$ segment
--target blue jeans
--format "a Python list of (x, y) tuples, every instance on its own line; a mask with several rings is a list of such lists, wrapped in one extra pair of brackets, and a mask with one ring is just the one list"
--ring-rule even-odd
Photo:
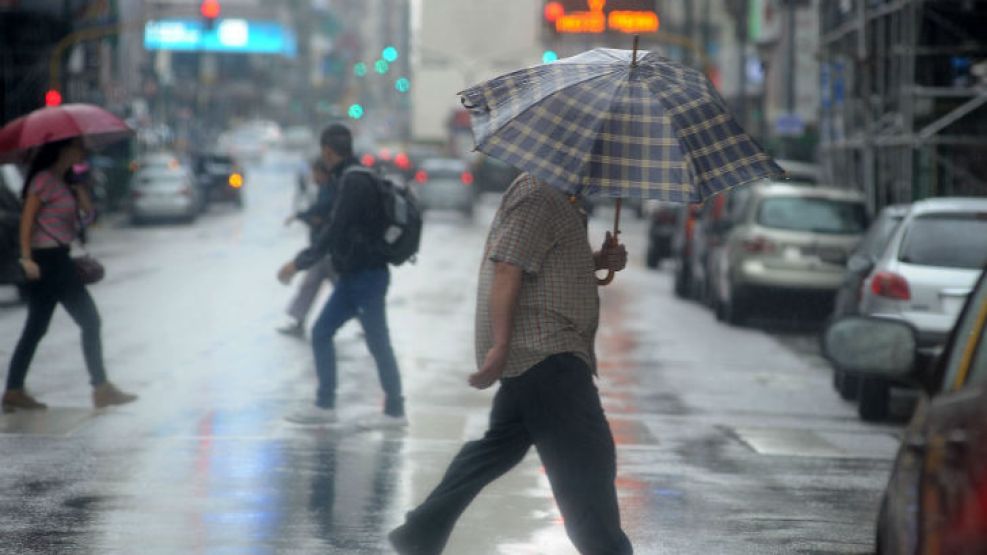
[(404, 412), (400, 374), (390, 341), (386, 315), (386, 295), (389, 284), (389, 271), (384, 268), (340, 275), (331, 295), (312, 329), (312, 344), (318, 381), (316, 405), (325, 408), (334, 408), (336, 399), (337, 379), (336, 359), (333, 340), (336, 333), (346, 322), (355, 317), (359, 319), (365, 334), (367, 346), (376, 363), (380, 382), (386, 396), (384, 412), (392, 416), (403, 416)]

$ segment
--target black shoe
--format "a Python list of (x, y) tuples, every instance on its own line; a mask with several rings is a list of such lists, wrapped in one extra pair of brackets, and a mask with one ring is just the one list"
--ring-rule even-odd
[(438, 555), (442, 550), (429, 550), (420, 542), (410, 537), (409, 530), (405, 524), (391, 531), (388, 535), (388, 539), (391, 545), (399, 555)]

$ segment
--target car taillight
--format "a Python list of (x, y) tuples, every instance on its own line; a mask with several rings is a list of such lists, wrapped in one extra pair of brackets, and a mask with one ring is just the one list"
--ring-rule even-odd
[(464, 171), (461, 175), (461, 180), (464, 185), (470, 185), (474, 182), (474, 178), (472, 173), (468, 171)]
[(743, 240), (742, 247), (746, 252), (756, 254), (768, 254), (774, 252), (776, 248), (775, 244), (763, 237), (755, 237), (744, 241)]
[(377, 162), (374, 156), (368, 153), (363, 155), (360, 160), (362, 165), (367, 167), (371, 167)]
[(871, 290), (875, 295), (897, 300), (910, 300), (910, 289), (907, 281), (901, 276), (897, 274), (889, 272), (878, 272), (871, 278)]
[(428, 177), (427, 172), (420, 170), (415, 173), (414, 179), (418, 184), (423, 184), (427, 181)]

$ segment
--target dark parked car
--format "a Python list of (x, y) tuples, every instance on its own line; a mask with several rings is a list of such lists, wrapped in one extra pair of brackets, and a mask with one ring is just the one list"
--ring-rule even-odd
[(853, 316), (833, 322), (824, 334), (825, 353), (841, 371), (871, 378), (908, 382), (925, 392), (904, 434), (880, 508), (877, 525), (877, 554), (941, 553), (946, 554), (987, 554), (987, 272), (983, 272), (952, 330), (941, 356), (930, 358), (919, 350), (921, 339), (918, 329), (907, 320), (858, 316)]
[(471, 169), (478, 192), (503, 193), (520, 173), (520, 170), (497, 159), (482, 154), (477, 156), (471, 165)]
[(243, 170), (231, 155), (220, 153), (205, 153), (196, 157), (192, 168), (202, 195), (204, 210), (212, 202), (228, 202), (237, 207), (243, 207), (243, 200), (242, 191), (245, 184), (245, 175)]
[[(866, 279), (874, 268), (908, 211), (908, 205), (892, 205), (881, 210), (871, 225), (858, 246), (849, 257), (841, 286), (836, 295), (831, 321), (847, 316), (859, 314), (863, 287)], [(856, 376), (848, 375), (834, 368), (833, 375), (833, 385), (842, 398), (849, 400), (856, 399), (860, 383)]]
[[(0, 284), (12, 284), (19, 273), (19, 225), (22, 205), (20, 195), (23, 179), (19, 170), (16, 166), (10, 164), (0, 165)], [(24, 291), (20, 288), (19, 293), (24, 297)]]
[(672, 256), (675, 261), (674, 286), (674, 293), (681, 298), (687, 298), (690, 293), (691, 272), (689, 262), (693, 245), (693, 236), (695, 227), (702, 208), (701, 204), (679, 205), (679, 213), (672, 242)]
[(650, 201), (646, 208), (649, 220), (649, 226), (646, 259), (646, 265), (650, 268), (658, 268), (662, 260), (671, 257), (673, 251), (672, 247), (679, 216), (681, 211), (678, 205), (672, 203), (656, 201)]

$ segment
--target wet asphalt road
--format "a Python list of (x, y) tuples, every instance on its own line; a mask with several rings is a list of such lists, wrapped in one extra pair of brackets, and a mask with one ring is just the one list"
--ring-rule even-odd
[[(284, 158), (250, 171), (244, 212), (220, 206), (194, 224), (132, 228), (110, 220), (92, 234), (92, 251), (106, 263), (109, 278), (92, 289), (104, 319), (104, 341), (111, 380), (143, 396), (137, 404), (97, 412), (91, 408), (76, 327), (60, 310), (35, 359), (27, 386), (52, 408), (45, 413), (0, 415), (0, 553), (159, 553), (163, 554), (390, 553), (382, 537), (432, 488), (463, 441), (483, 433), (492, 392), (467, 389), (464, 380), (473, 367), (472, 323), (476, 276), (483, 240), (497, 200), (486, 197), (473, 222), (446, 213), (430, 215), (418, 264), (394, 270), (389, 301), (390, 325), (405, 384), (411, 427), (405, 432), (357, 432), (356, 422), (380, 409), (381, 395), (373, 366), (355, 323), (338, 336), (343, 427), (334, 431), (288, 425), (282, 417), (312, 399), (314, 380), (309, 345), (273, 332), (292, 291), (275, 282), (275, 270), (307, 241), (304, 229), (281, 225), (290, 208), (292, 183)], [(815, 351), (815, 327), (771, 315), (751, 329), (731, 328), (717, 323), (709, 311), (671, 296), (671, 273), (643, 268), (644, 223), (630, 219), (624, 227), (632, 265), (602, 292), (600, 388), (618, 447), (618, 488), (625, 527), (638, 553), (703, 554), (866, 553), (872, 550), (873, 521), (897, 441), (897, 425), (865, 425), (831, 390), (829, 370)], [(534, 450), (521, 465), (483, 492), (461, 519), (446, 554), (573, 554)], [(24, 307), (6, 306), (0, 309), (0, 358), (5, 366), (24, 320)], [(609, 213), (603, 208), (592, 223), (592, 237), (601, 241)]]

